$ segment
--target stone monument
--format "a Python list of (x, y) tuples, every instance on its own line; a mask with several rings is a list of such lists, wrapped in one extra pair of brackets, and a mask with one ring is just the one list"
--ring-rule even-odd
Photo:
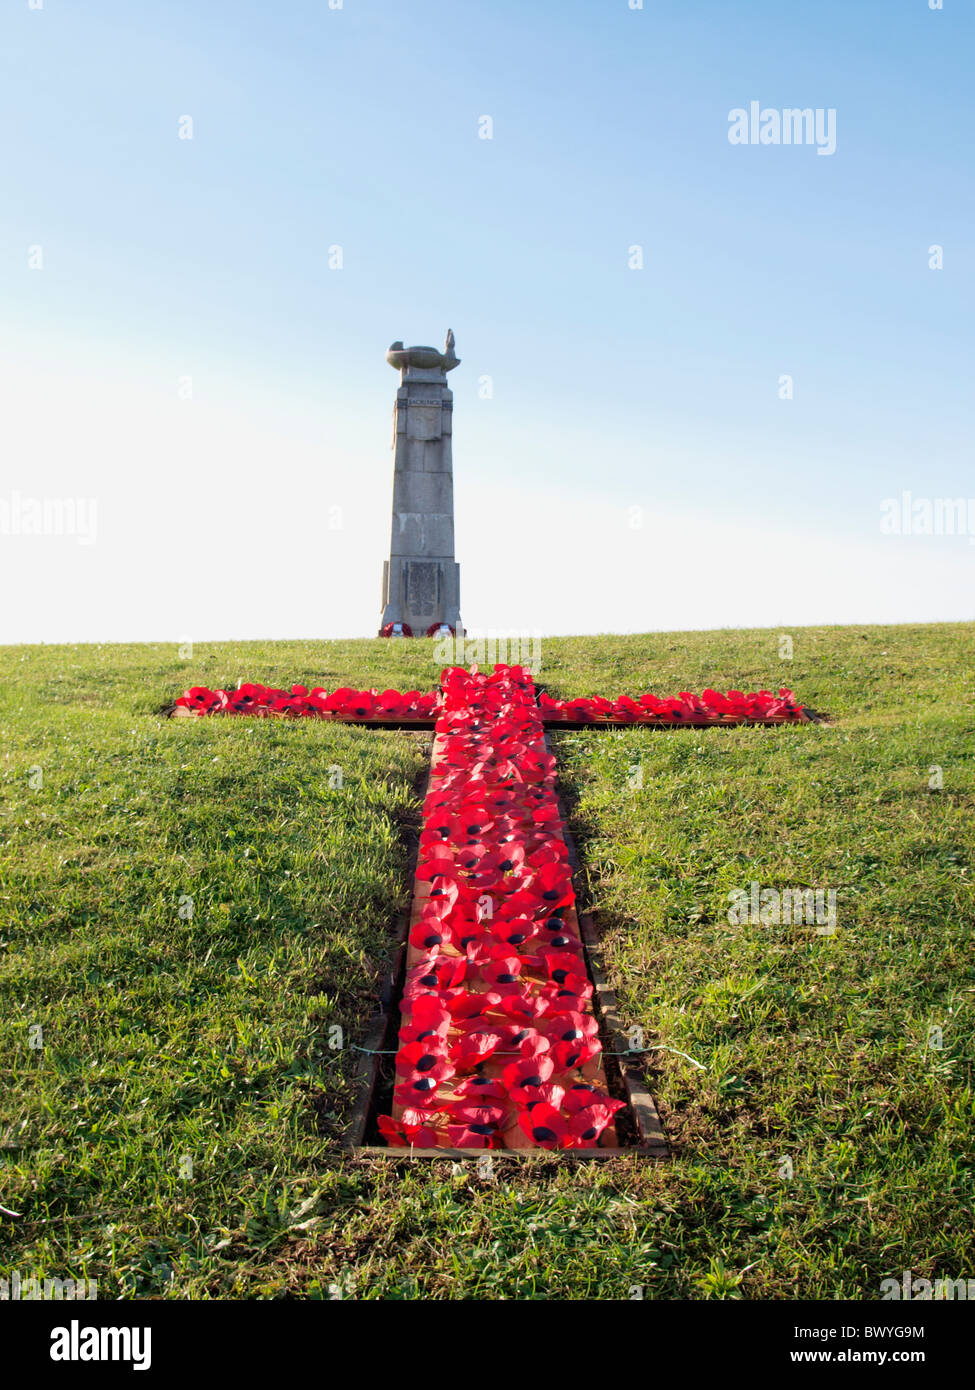
[(393, 413), (394, 468), (390, 559), (383, 566), (382, 616), (380, 634), (425, 636), (430, 629), (450, 628), (458, 635), (462, 634), (459, 606), (459, 567), (454, 558), (453, 480), (452, 475), (452, 392), (447, 385), (446, 374), (458, 365), (453, 332), (448, 329), (444, 350), (394, 342), (385, 355), (388, 363), (402, 374)]

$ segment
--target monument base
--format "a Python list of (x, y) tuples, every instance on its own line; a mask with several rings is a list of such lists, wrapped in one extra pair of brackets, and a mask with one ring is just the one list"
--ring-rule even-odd
[(424, 636), (432, 626), (448, 625), (457, 636), (463, 633), (459, 609), (459, 564), (451, 558), (404, 558), (394, 556), (383, 564), (383, 603), (380, 633), (389, 625), (403, 625), (409, 628), (414, 636)]

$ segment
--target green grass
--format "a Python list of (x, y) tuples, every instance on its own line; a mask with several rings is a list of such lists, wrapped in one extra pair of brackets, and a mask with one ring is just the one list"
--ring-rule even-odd
[[(0, 1204), (0, 1272), (98, 1279), (100, 1296), (327, 1297), (330, 1284), (370, 1298), (625, 1298), (636, 1284), (647, 1298), (873, 1298), (887, 1274), (973, 1276), (973, 844), (975, 625), (794, 630), (794, 660), (779, 661), (777, 633), (752, 631), (549, 640), (540, 681), (559, 695), (787, 685), (834, 722), (816, 727), (558, 734), (553, 741), (585, 866), (583, 890), (600, 923), (625, 1022), (646, 1030), (648, 1075), (675, 1152), (662, 1166), (624, 1157), (602, 1164), (496, 1161), (494, 1181), (481, 1181), (472, 1166), (349, 1157), (337, 1145), (350, 1114), (354, 1055), (388, 951), (394, 917), (408, 902), (407, 844), (425, 764), (425, 736), (277, 721), (162, 721), (155, 712), (186, 685), (261, 681), (434, 687), (440, 669), (427, 642), (229, 644), (199, 647), (190, 661), (168, 646), (7, 648), (0, 651), (0, 841)], [(755, 879), (765, 887), (835, 888), (839, 929), (827, 937), (806, 926), (731, 926), (727, 893)], [(943, 788), (929, 788), (932, 765), (942, 768)]]

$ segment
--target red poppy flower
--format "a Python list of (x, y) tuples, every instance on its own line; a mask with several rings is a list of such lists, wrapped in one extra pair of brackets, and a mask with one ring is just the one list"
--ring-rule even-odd
[(564, 1043), (576, 1043), (595, 1038), (598, 1032), (598, 1024), (594, 1016), (580, 1011), (566, 1011), (546, 1021), (545, 1034), (553, 1044)]
[(560, 917), (548, 917), (541, 922), (539, 933), (542, 943), (539, 948), (540, 952), (581, 952), (581, 944), (579, 939)]
[(205, 687), (191, 687), (175, 702), (176, 706), (192, 709), (196, 711), (205, 713), (219, 707), (220, 703), (219, 695)]
[(525, 990), (518, 994), (512, 994), (500, 999), (498, 1010), (518, 1022), (532, 1023), (548, 1011), (551, 1000), (540, 994), (532, 994)]
[(537, 957), (544, 965), (549, 979), (563, 986), (568, 978), (582, 976), (583, 964), (580, 954), (563, 949), (549, 948), (539, 948)]
[(457, 881), (442, 876), (431, 879), (431, 887), (426, 906), (431, 911), (435, 910), (439, 913), (444, 908), (443, 916), (447, 915), (446, 909), (452, 908), (456, 905), (465, 901), (462, 885)]
[(393, 1092), (394, 1101), (402, 1107), (421, 1108), (430, 1108), (430, 1104), (436, 1097), (436, 1092), (441, 1081), (448, 1081), (455, 1073), (454, 1068), (448, 1064), (440, 1064), (448, 1071), (439, 1081), (435, 1075), (426, 1074), (396, 1086)]
[(474, 1148), (489, 1149), (495, 1147), (495, 1139), (498, 1129), (496, 1125), (477, 1123), (469, 1124), (448, 1124), (447, 1130), (450, 1146), (454, 1148)]
[(556, 1108), (549, 1104), (542, 1102), (520, 1113), (518, 1117), (518, 1123), (524, 1134), (535, 1144), (546, 1149), (556, 1149), (569, 1135), (568, 1124)]
[(340, 713), (347, 717), (358, 718), (369, 718), (374, 716), (376, 705), (374, 691), (352, 691), (340, 708)]
[(566, 866), (559, 864), (546, 864), (532, 877), (531, 890), (547, 907), (550, 912), (555, 906), (570, 905), (574, 900), (570, 872)]
[(518, 980), (522, 969), (522, 962), (517, 956), (509, 955), (498, 959), (491, 960), (480, 967), (481, 976), (491, 987), (503, 995), (507, 992), (519, 993), (521, 986)]
[(573, 1139), (582, 1144), (595, 1144), (617, 1111), (623, 1107), (623, 1102), (606, 1097), (576, 1112), (569, 1120), (569, 1132)]
[(582, 1081), (576, 1081), (567, 1087), (562, 1106), (567, 1115), (571, 1116), (597, 1102), (609, 1098), (595, 1086), (588, 1082)]
[(541, 918), (546, 906), (532, 893), (520, 888), (505, 899), (500, 915), (509, 920), (518, 917), (528, 917), (534, 920)]
[(522, 844), (513, 838), (505, 843), (501, 844), (494, 850), (492, 867), (495, 867), (502, 875), (509, 875), (517, 871), (525, 861), (525, 852)]
[(476, 1074), (464, 1080), (454, 1094), (454, 1100), (460, 1100), (480, 1106), (489, 1103), (506, 1100), (507, 1094), (500, 1082), (480, 1074)]
[(466, 958), (471, 965), (479, 965), (490, 960), (494, 938), (477, 923), (464, 919), (448, 927), (450, 944)]
[(451, 840), (455, 845), (464, 845), (480, 842), (486, 838), (494, 828), (495, 821), (485, 808), (473, 808), (465, 812), (462, 808), (458, 813), (448, 817), (448, 833)]
[(517, 1051), (526, 1059), (536, 1058), (549, 1052), (551, 1045), (548, 1037), (533, 1029), (526, 1029), (523, 1036), (517, 1044)]
[(382, 692), (375, 700), (375, 712), (379, 715), (390, 717), (402, 715), (404, 706), (404, 697), (397, 691), (389, 689)]
[(554, 1045), (551, 1054), (559, 1071), (571, 1070), (583, 1066), (588, 1062), (599, 1055), (603, 1048), (597, 1038), (585, 1038), (578, 1041), (568, 1042), (559, 1042)]
[(237, 713), (253, 713), (266, 703), (267, 688), (259, 685), (244, 683), (236, 691), (228, 692), (230, 707)]
[(326, 709), (336, 713), (341, 711), (349, 698), (355, 696), (357, 692), (348, 687), (340, 687), (327, 696), (324, 702)]
[(553, 1082), (549, 1082), (531, 1089), (528, 1099), (524, 1101), (522, 1108), (529, 1113), (537, 1104), (546, 1104), (558, 1110), (562, 1104), (565, 1093), (562, 1085)]
[(530, 919), (522, 917), (509, 920), (500, 919), (490, 927), (490, 933), (493, 938), (504, 946), (512, 947), (519, 950), (537, 935), (537, 927)]
[(396, 1072), (404, 1078), (407, 1085), (414, 1087), (419, 1080), (433, 1079), (436, 1086), (421, 1088), (427, 1092), (454, 1075), (456, 1069), (446, 1056), (446, 1040), (436, 1033), (421, 1041), (412, 1042), (400, 1047), (395, 1060)]
[(494, 1030), (500, 1033), (502, 1038), (501, 1052), (508, 1054), (519, 1054), (520, 1045), (528, 1039), (534, 1036), (539, 1036), (534, 1028), (528, 1023), (498, 1023)]
[(560, 985), (554, 982), (541, 988), (540, 995), (546, 1003), (548, 1014), (553, 1015), (569, 1012), (584, 1012), (586, 1002), (593, 996), (593, 985), (581, 976), (570, 976)]
[[(435, 1036), (444, 1041), (453, 1021), (451, 1014), (446, 1010), (440, 1007), (437, 1000), (431, 996), (422, 996), (414, 1001), (409, 1022), (405, 1023), (400, 1030), (399, 1039), (401, 1045), (426, 1042)], [(430, 1004), (429, 1008), (421, 1009), (420, 1004)]]
[(452, 840), (451, 822), (453, 818), (448, 810), (439, 810), (426, 815), (423, 829), (420, 835), (420, 844), (423, 848), (432, 844), (450, 844)]
[(420, 962), (408, 972), (404, 997), (413, 991), (428, 993), (432, 991), (448, 991), (460, 985), (465, 978), (466, 970), (466, 961), (462, 958), (431, 955)]
[(438, 1146), (438, 1131), (426, 1122), (408, 1123), (406, 1115), (428, 1113), (420, 1111), (405, 1111), (403, 1120), (397, 1121), (387, 1115), (380, 1115), (377, 1120), (378, 1128), (389, 1145), (397, 1147), (408, 1147), (429, 1148)]
[(533, 1098), (533, 1091), (551, 1080), (555, 1070), (555, 1064), (550, 1057), (544, 1055), (514, 1062), (503, 1069), (502, 1079), (507, 1090), (512, 1099), (522, 1105)]
[(494, 1053), (503, 1041), (500, 1034), (493, 1031), (476, 1031), (465, 1033), (450, 1049), (450, 1059), (459, 1071), (468, 1071), (479, 1065)]
[(476, 993), (460, 992), (459, 996), (450, 1002), (446, 1006), (454, 1019), (460, 1021), (480, 1016), (492, 1009), (501, 1002), (501, 994), (491, 991)]
[(490, 855), (489, 847), (481, 841), (475, 841), (452, 849), (454, 861), (458, 867), (469, 873), (476, 871), (482, 861)]
[(433, 845), (416, 871), (415, 877), (422, 882), (433, 882), (438, 881), (447, 882), (456, 881), (460, 870), (447, 846)]
[(440, 946), (449, 935), (449, 928), (445, 927), (439, 918), (433, 916), (424, 918), (415, 924), (409, 935), (409, 940), (411, 944), (426, 951), (431, 951)]

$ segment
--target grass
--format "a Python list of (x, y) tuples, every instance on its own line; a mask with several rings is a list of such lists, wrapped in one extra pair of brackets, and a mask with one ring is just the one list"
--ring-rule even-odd
[[(473, 1166), (352, 1157), (338, 1150), (350, 1109), (354, 1043), (369, 1014), (397, 913), (407, 902), (407, 828), (418, 819), (424, 736), (280, 721), (162, 721), (155, 712), (186, 685), (266, 681), (432, 688), (440, 671), (428, 643), (255, 643), (199, 647), (189, 660), (168, 646), (8, 648), (1, 650), (0, 883), (0, 1204), (0, 1272), (97, 1279), (100, 1296), (372, 1298), (628, 1298), (875, 1298), (886, 1275), (973, 1276), (973, 787), (973, 625), (794, 630), (794, 660), (779, 660), (777, 633), (752, 631), (550, 640), (544, 645), (541, 681), (557, 695), (787, 685), (834, 722), (814, 727), (558, 734), (553, 740), (586, 872), (582, 890), (601, 925), (625, 1022), (645, 1030), (649, 1079), (675, 1152), (669, 1164), (496, 1161), (494, 1180), (479, 1180)], [(836, 889), (837, 931), (728, 923), (728, 893), (750, 884)]]

